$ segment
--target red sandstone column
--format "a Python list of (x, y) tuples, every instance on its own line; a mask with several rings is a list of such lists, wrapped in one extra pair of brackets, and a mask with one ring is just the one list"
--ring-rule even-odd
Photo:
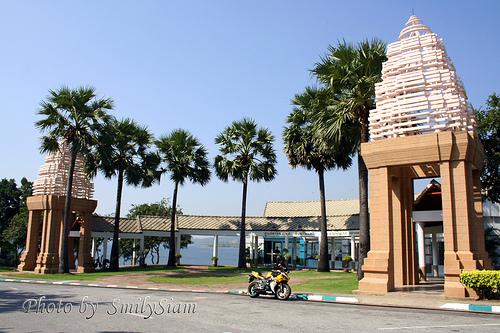
[(63, 221), (64, 213), (63, 215), (64, 197), (50, 195), (43, 198), (44, 204), (44, 217), (41, 249), (37, 261), (37, 265), (35, 269), (35, 273), (48, 274), (57, 273), (59, 268), (59, 243), (61, 231), (61, 225)]
[(393, 236), (392, 221), (392, 178), (387, 167), (382, 167), (370, 170), (369, 186), (370, 194), (370, 240), (371, 238), (370, 250), (362, 268), (364, 272), (364, 277), (359, 283), (359, 292), (363, 291), (380, 294), (384, 294), (394, 289), (393, 269), (394, 263), (393, 261), (391, 241)]
[(94, 261), (91, 252), (91, 245), (92, 223), (92, 214), (95, 209), (97, 205), (97, 202), (93, 201), (89, 202), (89, 206), (87, 209), (87, 211), (82, 214), (83, 221), (81, 225), (80, 230), (81, 235), (80, 238), (79, 251), (77, 272), (93, 272), (95, 269), (93, 265)]
[[(477, 184), (478, 180), (474, 181), (473, 176), (472, 163), (464, 161), (442, 162), (441, 169), (443, 212), (443, 223), (445, 239), (445, 295), (451, 297), (463, 297), (474, 296), (476, 292), (466, 289), (460, 282), (459, 274), (464, 270), (475, 270), (484, 268), (484, 261), (487, 257), (486, 251), (478, 251), (478, 244), (483, 243), (478, 237), (484, 237), (484, 232), (479, 222), (481, 217), (477, 210), (481, 208), (477, 201)], [(473, 187), (476, 182), (476, 189)], [(487, 260), (487, 265), (491, 261)]]
[(413, 199), (413, 183), (409, 171), (407, 167), (399, 167), (397, 168), (391, 168), (394, 172), (392, 178), (392, 197), (393, 223), (393, 231), (392, 244), (394, 256), (394, 268), (392, 273), (394, 278), (394, 285), (407, 285), (414, 284), (415, 280), (415, 265), (414, 231), (412, 219)]
[(20, 264), (18, 266), (18, 271), (31, 271), (35, 269), (38, 250), (38, 242), (40, 229), (41, 219), (41, 211), (29, 210), (29, 216), (27, 234), (26, 244), (26, 248), (23, 253), (20, 260)]

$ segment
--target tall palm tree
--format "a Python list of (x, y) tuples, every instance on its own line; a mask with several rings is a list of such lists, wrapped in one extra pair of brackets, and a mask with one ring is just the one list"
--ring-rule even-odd
[(159, 179), (159, 172), (156, 170), (160, 162), (159, 156), (153, 152), (149, 152), (148, 149), (153, 142), (153, 135), (148, 131), (147, 127), (142, 127), (132, 120), (127, 118), (120, 121), (116, 120), (105, 126), (98, 137), (99, 145), (94, 147), (94, 152), (88, 160), (87, 170), (93, 176), (100, 170), (106, 178), (110, 179), (115, 176), (118, 177), (113, 240), (109, 268), (112, 271), (119, 271), (119, 223), (122, 197), (123, 185), (124, 181), (128, 185), (147, 187), (151, 186), (155, 180)]
[(177, 198), (179, 184), (183, 185), (187, 179), (194, 183), (198, 183), (203, 186), (209, 182), (211, 173), (208, 159), (207, 158), (207, 151), (197, 138), (190, 134), (189, 132), (182, 129), (176, 129), (167, 136), (162, 136), (155, 143), (166, 165), (163, 171), (170, 173), (170, 178), (174, 183), (174, 189), (172, 207), (169, 247), (169, 253), (168, 266), (174, 266), (176, 250), (175, 241)]
[[(339, 140), (341, 133), (342, 123), (353, 121), (357, 123), (359, 134), (355, 136), (359, 138), (358, 144), (368, 142), (369, 138), (368, 118), (370, 110), (375, 109), (375, 84), (381, 80), (382, 63), (387, 60), (386, 53), (386, 44), (378, 39), (366, 40), (360, 43), (356, 47), (352, 44), (344, 41), (338, 43), (337, 47), (329, 46), (327, 55), (310, 71), (317, 77), (319, 81), (334, 91), (342, 93), (341, 99), (336, 103), (316, 117), (317, 127), (329, 140)], [(358, 157), (359, 192), (360, 202), (360, 242), (359, 265), (361, 268), (370, 246), (368, 206), (368, 172), (362, 156), (359, 149)], [(357, 273), (360, 280), (363, 276), (363, 272), (360, 268)]]
[(302, 94), (296, 94), (294, 98), (291, 102), (294, 106), (293, 110), (287, 118), (286, 122), (288, 126), (284, 129), (283, 134), (284, 150), (293, 169), (300, 165), (308, 170), (314, 170), (318, 174), (320, 195), (321, 217), (320, 255), (317, 272), (329, 272), (327, 230), (324, 172), (335, 168), (348, 169), (352, 163), (352, 156), (355, 152), (355, 146), (352, 146), (348, 140), (344, 140), (339, 144), (334, 146), (322, 144), (322, 137), (318, 137), (317, 133), (312, 122), (312, 118), (314, 114), (321, 111), (331, 104), (331, 90), (327, 88), (323, 88), (319, 89), (308, 86)]
[(244, 118), (240, 121), (235, 121), (216, 137), (215, 143), (220, 145), (220, 155), (215, 156), (215, 168), (218, 178), (227, 182), (230, 175), (233, 180), (241, 181), (243, 185), (242, 212), (241, 220), (239, 254), (238, 267), (242, 268), (246, 267), (245, 248), (245, 231), (246, 203), (248, 180), (257, 181), (269, 181), (273, 180), (277, 173), (275, 167), (276, 161), (276, 154), (273, 148), (274, 135), (266, 128), (258, 128), (254, 120)]
[(91, 146), (95, 144), (96, 131), (113, 118), (105, 111), (113, 109), (113, 100), (109, 98), (98, 99), (94, 87), (87, 86), (72, 90), (64, 86), (55, 91), (50, 90), (46, 101), (40, 103), (41, 107), (37, 114), (45, 117), (34, 124), (42, 132), (48, 133), (41, 138), (40, 152), (45, 153), (58, 151), (60, 142), (70, 145), (71, 156), (68, 177), (63, 228), (60, 253), (61, 257), (59, 263), (59, 273), (69, 273), (68, 247), (69, 221), (74, 170), (76, 158), (79, 153), (86, 157), (89, 152)]

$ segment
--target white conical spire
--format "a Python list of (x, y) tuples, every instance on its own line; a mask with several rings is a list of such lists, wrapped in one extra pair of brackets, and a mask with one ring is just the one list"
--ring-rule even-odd
[(370, 135), (372, 140), (443, 131), (474, 131), (475, 117), (470, 104), (467, 100), (466, 94), (460, 77), (456, 74), (454, 66), (446, 52), (444, 42), (415, 16), (411, 16), (406, 26), (401, 32), (399, 41), (388, 45), (387, 54), (388, 60), (383, 64), (382, 77), (382, 82), (376, 84), (376, 109), (370, 113)]
[(423, 23), (417, 16), (413, 15), (412, 15), (406, 24), (405, 27), (401, 32), (399, 36), (398, 40), (403, 40), (401, 39), (420, 35), (424, 35), (428, 33), (432, 33), (432, 31), (426, 26)]

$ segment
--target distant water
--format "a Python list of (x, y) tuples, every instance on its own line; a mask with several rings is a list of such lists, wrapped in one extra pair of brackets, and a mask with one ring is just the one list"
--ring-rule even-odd
[[(213, 255), (212, 247), (204, 245), (189, 244), (187, 248), (180, 250), (181, 256), (181, 264), (185, 265), (212, 265), (213, 263), (211, 259)], [(238, 248), (222, 247), (218, 247), (218, 265), (225, 266), (238, 266)], [(169, 249), (165, 249), (162, 247), (160, 251), (160, 264), (166, 264), (168, 260)], [(123, 258), (120, 258), (120, 265), (130, 265), (131, 261), (124, 262)], [(146, 264), (151, 264), (151, 255), (148, 255), (146, 259)]]
[[(213, 251), (212, 247), (204, 247), (199, 245), (191, 244), (185, 249), (181, 249), (182, 258), (181, 259), (181, 264), (196, 265), (212, 265), (212, 261)], [(218, 247), (218, 265), (227, 266), (238, 266), (238, 248)], [(168, 256), (168, 252), (166, 255)]]

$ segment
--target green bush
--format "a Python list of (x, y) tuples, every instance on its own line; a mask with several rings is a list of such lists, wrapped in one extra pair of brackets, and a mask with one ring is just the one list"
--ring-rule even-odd
[(480, 270), (482, 271), (463, 271), (460, 275), (460, 282), (466, 287), (471, 288), (477, 292), (480, 299), (491, 299), (495, 298), (500, 288), (500, 271)]
[(352, 261), (353, 260), (351, 256), (347, 255), (341, 260), (346, 261)]

